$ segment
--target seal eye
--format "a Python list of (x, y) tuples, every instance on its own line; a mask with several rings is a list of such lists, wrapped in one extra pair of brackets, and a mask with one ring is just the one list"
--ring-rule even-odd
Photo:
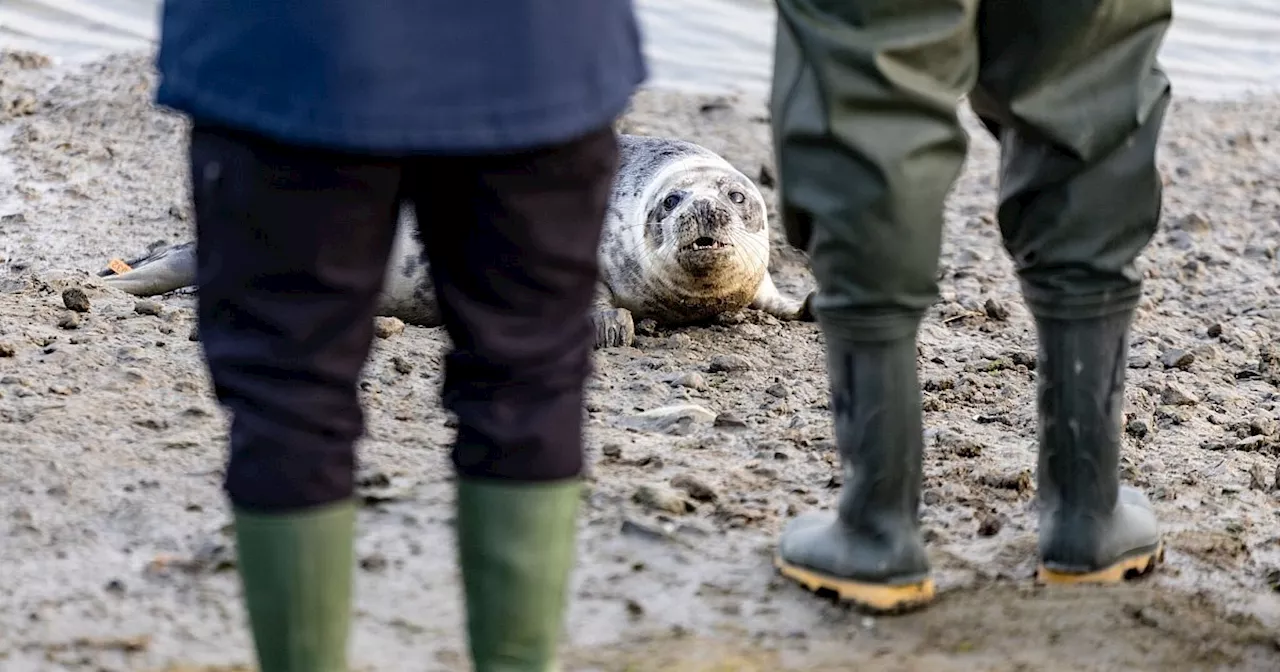
[(670, 194), (662, 202), (663, 207), (668, 210), (674, 209), (680, 202), (682, 198), (677, 194)]
[(729, 197), (732, 202), (736, 204), (740, 204), (744, 203), (746, 199), (745, 195), (740, 191), (729, 191)]

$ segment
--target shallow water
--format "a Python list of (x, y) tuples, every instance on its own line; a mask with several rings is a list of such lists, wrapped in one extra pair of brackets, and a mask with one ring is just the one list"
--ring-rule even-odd
[[(636, 0), (643, 26), (652, 75), (649, 85), (666, 88), (763, 94), (768, 91), (773, 42), (774, 10), (773, 0)], [(1200, 98), (1236, 97), (1251, 92), (1280, 92), (1280, 3), (1276, 0), (1175, 0), (1175, 22), (1163, 50), (1163, 62), (1182, 95)], [(158, 0), (4, 0), (0, 5), (0, 45), (30, 48), (64, 58), (90, 57), (111, 49), (144, 47), (155, 39)]]

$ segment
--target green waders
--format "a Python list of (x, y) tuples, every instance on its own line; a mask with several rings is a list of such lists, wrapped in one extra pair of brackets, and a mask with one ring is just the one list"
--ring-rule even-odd
[(1143, 494), (1118, 484), (1119, 424), (1128, 329), (1142, 286), (1132, 263), (1152, 238), (1161, 211), (1161, 183), (1155, 163), (1156, 144), (1171, 90), (1155, 59), (1171, 17), (1170, 0), (780, 0), (771, 107), (783, 222), (791, 244), (809, 251), (819, 291), (812, 306), (826, 336), (835, 431), (846, 475), (836, 512), (806, 514), (784, 529), (776, 562), (784, 574), (812, 588), (826, 588), (871, 610), (894, 611), (930, 602), (934, 592), (918, 529), (922, 415), (913, 353), (919, 321), (937, 297), (936, 273), (944, 201), (961, 168), (968, 141), (956, 112), (964, 96), (1002, 146), (998, 221), (1040, 337), (1040, 579), (1050, 582), (1110, 581), (1154, 565), (1161, 551), (1157, 523)]

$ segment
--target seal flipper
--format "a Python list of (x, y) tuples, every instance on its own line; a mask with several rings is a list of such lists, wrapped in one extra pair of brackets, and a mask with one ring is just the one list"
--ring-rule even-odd
[(635, 330), (633, 316), (629, 310), (614, 306), (612, 292), (604, 283), (600, 283), (597, 288), (596, 298), (591, 309), (592, 319), (596, 329), (595, 349), (631, 346), (635, 339)]
[(183, 244), (161, 246), (138, 258), (126, 261), (132, 270), (117, 275), (109, 268), (98, 273), (105, 285), (136, 296), (153, 296), (195, 285), (197, 264), (196, 255), (196, 243), (192, 241)]
[(770, 275), (766, 273), (758, 289), (755, 297), (749, 306), (750, 308), (760, 310), (784, 321), (814, 321), (812, 310), (812, 301), (816, 292), (810, 292), (802, 302), (783, 296), (774, 284)]

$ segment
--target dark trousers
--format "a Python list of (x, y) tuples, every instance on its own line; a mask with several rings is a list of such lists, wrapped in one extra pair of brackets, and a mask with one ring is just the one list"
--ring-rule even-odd
[(413, 202), (453, 350), (446, 357), (442, 397), (460, 423), (451, 456), (460, 477), (542, 481), (578, 476), (582, 467), (582, 390), (589, 371), (593, 330), (588, 315), (598, 274), (597, 245), (617, 160), (616, 136), (608, 128), (567, 144), (505, 155), (395, 158), (349, 155), (282, 145), (236, 132), (196, 125), (190, 140), (191, 176), (197, 224), (199, 328), (217, 399), (233, 413), (226, 489), (234, 506), (262, 510), (294, 509), (336, 501), (353, 494), (354, 446), (366, 426), (356, 387), (372, 344), (375, 309), (402, 201)]

